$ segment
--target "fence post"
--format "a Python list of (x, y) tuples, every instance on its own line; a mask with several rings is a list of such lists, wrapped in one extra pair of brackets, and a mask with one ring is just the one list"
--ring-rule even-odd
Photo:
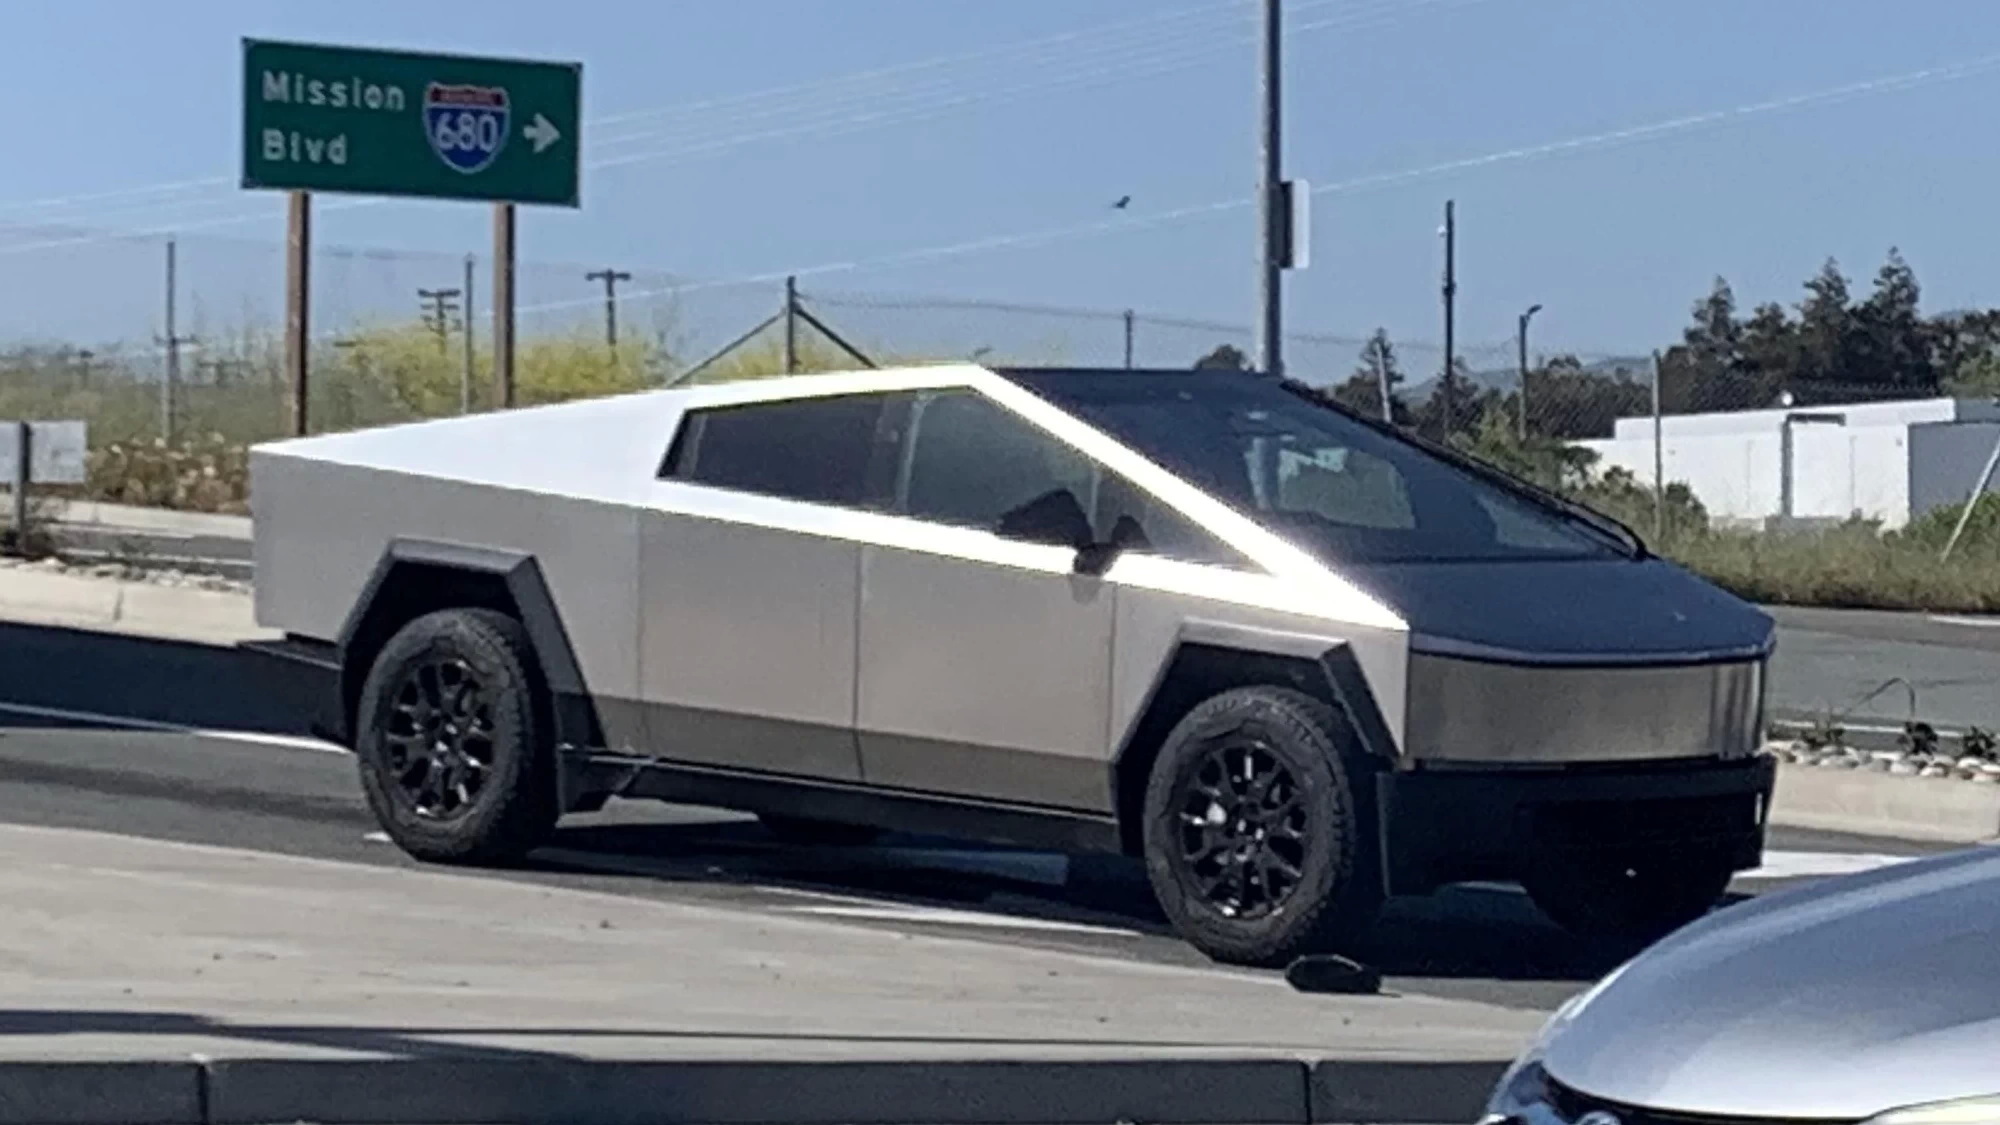
[(16, 421), (16, 457), (12, 475), (12, 522), (15, 554), (25, 556), (28, 552), (28, 494), (31, 471), (32, 441), (32, 424), (27, 421)]
[(1651, 400), (1653, 424), (1654, 464), (1654, 536), (1656, 543), (1664, 536), (1664, 501), (1662, 419), (1662, 395), (1661, 391), (1662, 369), (1660, 353), (1655, 349), (1652, 358)]
[(785, 283), (784, 308), (784, 371), (788, 374), (796, 373), (798, 365), (797, 340), (797, 322), (798, 300), (795, 276), (787, 276)]

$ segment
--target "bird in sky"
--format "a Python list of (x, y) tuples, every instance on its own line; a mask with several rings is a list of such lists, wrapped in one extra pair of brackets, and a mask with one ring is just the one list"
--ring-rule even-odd
[(1126, 209), (1133, 198), (1129, 195), (1122, 196), (1112, 205), (1113, 209)]

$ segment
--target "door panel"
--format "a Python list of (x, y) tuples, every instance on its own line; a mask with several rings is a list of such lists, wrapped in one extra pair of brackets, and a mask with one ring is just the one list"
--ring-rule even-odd
[(640, 530), (640, 668), (649, 735), (658, 752), (677, 760), (839, 780), (859, 780), (860, 764), (852, 726), (855, 700), (859, 546), (852, 542), (704, 517), (654, 511), (645, 514)]
[[(979, 798), (1097, 811), (1111, 809), (1108, 738), (1115, 589), (1106, 581), (1070, 574), (1070, 550), (1007, 542), (983, 533), (939, 528), (939, 536), (981, 540), (988, 550), (939, 553), (875, 546), (863, 547), (858, 716), (864, 777), (873, 784)], [(1012, 559), (1016, 566), (965, 557), (977, 553)]]

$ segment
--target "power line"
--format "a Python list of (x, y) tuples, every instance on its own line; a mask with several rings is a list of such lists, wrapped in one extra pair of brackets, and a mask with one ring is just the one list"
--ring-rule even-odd
[[(963, 107), (1168, 73), (1249, 38), (1245, 36), (1223, 37), (1204, 30), (1110, 65), (1086, 58), (1051, 79), (947, 97), (957, 79), (904, 91), (899, 96), (904, 104), (876, 110), (817, 97), (796, 109), (759, 111), (747, 118), (708, 121), (697, 133), (683, 133), (671, 147), (607, 156), (586, 162), (590, 169), (602, 169), (671, 158), (680, 159), (723, 151), (759, 141), (802, 135), (828, 136), (933, 118)], [(1463, 6), (1491, 0), (1307, 0), (1294, 6), (1301, 11), (1342, 2), (1365, 10), (1296, 25), (1295, 34), (1333, 28), (1358, 28), (1392, 22), (1400, 12), (1444, 4)], [(167, 225), (148, 232), (120, 232), (0, 248), (0, 252), (79, 244), (100, 237), (105, 240), (244, 222), (263, 217), (262, 213), (244, 212)], [(166, 209), (238, 203), (233, 197), (138, 204), (99, 214), (147, 214)], [(654, 130), (593, 142), (592, 149), (672, 136), (672, 130)], [(759, 130), (745, 128), (753, 119), (787, 116), (785, 125)], [(393, 200), (369, 197), (343, 201), (344, 206), (378, 206)], [(97, 198), (146, 193), (154, 188), (95, 193)], [(1098, 51), (1131, 50), (1130, 44), (1111, 44)], [(38, 202), (56, 205), (86, 198), (82, 196)], [(187, 184), (224, 183), (226, 179), (183, 182)], [(0, 210), (33, 205), (0, 205)]]
[[(755, 92), (631, 110), (586, 120), (586, 124), (600, 127), (653, 118), (693, 115), (777, 101), (776, 107), (757, 111), (765, 113), (782, 111), (791, 102), (812, 105), (824, 105), (830, 89), (860, 87), (901, 74), (914, 73), (985, 59), (1003, 59), (1064, 43), (1108, 35), (1116, 43), (1118, 34), (1132, 28), (1162, 27), (1244, 6), (1253, 0), (1226, 0), (1222, 3), (1196, 5), (981, 50), (955, 53), (808, 82), (790, 84)], [(235, 176), (213, 176), (32, 200), (0, 202), (0, 213), (66, 208), (81, 203), (235, 184)], [(643, 131), (632, 136), (643, 138), (651, 135)], [(1313, 3), (1326, 3), (1332, 0), (1308, 0)]]
[[(1533, 160), (1615, 144), (1659, 138), (1751, 116), (1962, 79), (2000, 66), (2000, 52), (1956, 63), (1713, 111), (1392, 172), (1372, 174), (1315, 186), (1311, 194), (1336, 194), (1413, 181), (1496, 164)], [(990, 236), (871, 257), (784, 268), (750, 274), (627, 291), (627, 301), (778, 282), (788, 276), (805, 277), (916, 264), (999, 250), (1015, 250), (1107, 234), (1122, 233), (1229, 212), (1250, 206), (1255, 199), (1239, 198), (1028, 232)], [(518, 308), (518, 314), (554, 312), (590, 305), (601, 298), (556, 300)], [(344, 200), (323, 204), (328, 208), (361, 201)], [(0, 246), (0, 256), (24, 249)]]

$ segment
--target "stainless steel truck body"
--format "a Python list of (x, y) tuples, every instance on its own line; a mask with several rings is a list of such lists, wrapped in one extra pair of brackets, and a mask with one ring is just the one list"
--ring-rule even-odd
[(1699, 915), (1735, 872), (1759, 862), (1773, 769), (1758, 751), (1772, 624), (1762, 613), (1653, 555), (1624, 527), (1346, 410), (1299, 385), (1241, 372), (1038, 370), (943, 366), (778, 378), (653, 392), (268, 443), (252, 450), (257, 621), (288, 636), (269, 649), (318, 671), (322, 731), (357, 751), (363, 785), (387, 832), (413, 854), (438, 861), (491, 862), (531, 849), (560, 815), (639, 795), (753, 811), (784, 832), (832, 841), (886, 828), (1142, 856), (1179, 932), (1216, 958), (1262, 964), (1333, 944), (1366, 923), (1380, 899), (1468, 879), (1521, 879), (1550, 913), (1576, 929), (1650, 933)]

